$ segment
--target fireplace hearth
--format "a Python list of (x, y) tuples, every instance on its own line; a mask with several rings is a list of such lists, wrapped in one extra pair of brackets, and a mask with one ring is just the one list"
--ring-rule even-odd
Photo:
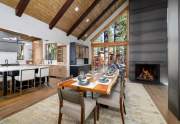
[(160, 65), (158, 64), (136, 64), (135, 67), (135, 79), (139, 81), (148, 82), (156, 83), (160, 83)]

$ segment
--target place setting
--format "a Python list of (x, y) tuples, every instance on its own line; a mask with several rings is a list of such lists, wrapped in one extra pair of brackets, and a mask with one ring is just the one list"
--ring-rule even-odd
[(84, 72), (80, 72), (80, 75), (78, 77), (74, 78), (74, 81), (77, 81), (71, 85), (82, 87), (90, 88), (94, 88), (96, 85), (97, 84), (93, 82), (92, 83), (90, 79), (93, 77), (90, 77), (84, 74)]

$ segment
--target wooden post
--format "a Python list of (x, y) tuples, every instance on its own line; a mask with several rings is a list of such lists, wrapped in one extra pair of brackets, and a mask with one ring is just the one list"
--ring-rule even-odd
[(43, 45), (42, 41), (33, 41), (32, 44), (32, 58), (33, 64), (37, 65), (38, 64), (42, 64), (43, 56)]

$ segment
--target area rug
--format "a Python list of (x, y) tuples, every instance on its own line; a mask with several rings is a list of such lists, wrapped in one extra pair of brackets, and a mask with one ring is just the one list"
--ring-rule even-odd
[[(142, 84), (131, 83), (127, 83), (126, 88), (126, 103), (127, 114), (125, 117), (125, 123), (128, 124), (166, 124), (166, 122), (146, 91)], [(58, 100), (58, 95), (56, 94), (42, 101), (15, 114), (8, 117), (1, 121), (0, 120), (0, 124), (57, 124), (58, 122), (58, 107), (59, 109)], [(106, 108), (102, 108), (100, 112), (100, 120), (96, 123), (99, 124), (121, 124), (120, 114), (117, 110)], [(76, 124), (77, 122), (72, 119), (70, 117), (63, 115), (63, 119), (62, 124)], [(92, 115), (87, 119), (86, 124), (93, 124), (93, 117)]]

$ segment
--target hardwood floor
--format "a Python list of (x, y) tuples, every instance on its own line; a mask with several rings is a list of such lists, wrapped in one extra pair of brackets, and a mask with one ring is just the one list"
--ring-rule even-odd
[(35, 88), (37, 89), (32, 90), (32, 89), (25, 92), (21, 95), (16, 94), (12, 96), (5, 97), (0, 99), (0, 120), (12, 114), (22, 110), (42, 100), (56, 93), (57, 92), (57, 88), (56, 86), (59, 81), (61, 81), (60, 79), (50, 78), (50, 83), (51, 87)]
[(179, 122), (176, 117), (168, 110), (168, 86), (162, 85), (156, 85), (144, 84), (144, 86), (147, 91), (158, 108), (160, 112), (161, 112), (163, 116), (166, 120), (168, 124), (180, 124), (180, 120)]

